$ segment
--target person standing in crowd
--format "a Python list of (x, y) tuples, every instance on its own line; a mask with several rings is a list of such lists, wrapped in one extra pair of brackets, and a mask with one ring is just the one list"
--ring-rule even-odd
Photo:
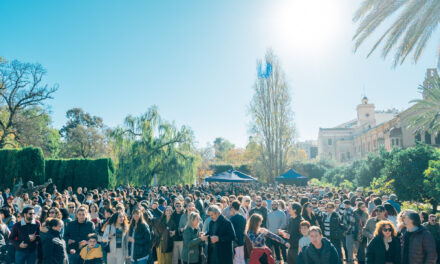
[(329, 202), (326, 206), (327, 212), (328, 213), (324, 215), (323, 224), (324, 236), (329, 239), (338, 252), (339, 259), (338, 263), (342, 263), (342, 237), (343, 229), (340, 220), (339, 214), (335, 212), (335, 203)]
[(80, 249), (87, 244), (90, 234), (94, 233), (95, 230), (93, 222), (87, 220), (88, 215), (86, 207), (80, 206), (76, 213), (76, 219), (68, 224), (64, 233), (64, 238), (68, 245), (69, 261), (70, 264), (79, 264), (80, 258)]
[(404, 221), (406, 230), (403, 234), (402, 243), (402, 264), (435, 264), (437, 260), (437, 255), (435, 241), (433, 236), (425, 227), (421, 225), (420, 217), (418, 213), (414, 211), (408, 210), (404, 216)]
[(436, 245), (437, 259), (437, 263), (439, 263), (440, 261), (440, 226), (438, 222), (437, 223), (437, 219), (436, 215), (432, 214), (430, 214), (428, 218), (428, 223), (423, 224), (424, 227), (433, 235)]
[[(284, 212), (280, 210), (279, 209), (279, 205), (277, 200), (273, 200), (271, 204), (273, 210), (268, 213), (267, 222), (267, 226), (269, 231), (275, 234), (277, 234), (279, 229), (283, 228), (286, 224), (286, 216)], [(270, 238), (267, 241), (267, 246), (272, 249), (274, 250), (276, 258), (277, 261), (281, 261), (281, 254), (283, 245), (281, 244), (277, 241)], [(283, 258), (287, 260), (286, 256), (284, 254)]]
[(249, 217), (254, 214), (260, 214), (263, 218), (263, 220), (262, 227), (266, 228), (267, 227), (266, 222), (267, 224), (267, 213), (268, 215), (267, 208), (263, 206), (262, 205), (262, 200), (261, 196), (257, 196), (255, 200), (255, 207), (250, 210), (249, 213)]
[(397, 230), (397, 217), (398, 213), (396, 209), (389, 203), (388, 202), (384, 204), (384, 207), (386, 211), (387, 217), (387, 219), (393, 223)]
[(207, 211), (211, 219), (208, 233), (209, 237), (208, 244), (208, 264), (233, 264), (233, 246), (232, 244), (236, 237), (234, 229), (231, 222), (222, 215), (219, 207), (214, 205), (209, 207)]
[(391, 221), (387, 220), (382, 220), (377, 223), (373, 238), (368, 245), (367, 250), (367, 264), (401, 264), (401, 247), (399, 239), (397, 237), (397, 233), (396, 229)]
[(323, 237), (322, 232), (320, 228), (315, 226), (312, 226), (309, 231), (309, 233), (311, 244), (307, 247), (303, 249), (304, 255), (305, 263), (310, 264), (335, 264), (339, 263), (339, 257), (335, 247), (331, 243), (328, 239)]
[(300, 223), (300, 231), (302, 236), (299, 241), (299, 251), (298, 249), (299, 255), (302, 253), (303, 248), (309, 246), (310, 242), (309, 231), (311, 226), (309, 222), (305, 220)]
[(386, 220), (385, 215), (385, 209), (382, 205), (378, 206), (374, 209), (376, 213), (376, 217), (372, 217), (368, 219), (365, 226), (363, 230), (363, 235), (367, 238), (368, 242), (369, 243), (374, 236), (374, 233), (376, 229), (376, 225), (379, 221)]
[[(128, 232), (129, 237), (128, 240), (128, 249), (131, 263), (144, 264), (151, 263), (152, 255), (152, 235), (149, 227), (145, 221), (142, 213), (139, 209), (135, 209), (132, 213), (132, 220)], [(171, 258), (168, 259), (171, 260)]]
[(172, 218), (173, 210), (171, 206), (166, 207), (163, 215), (157, 221), (156, 225), (157, 229), (157, 233), (155, 233), (156, 239), (159, 239), (158, 245), (159, 245), (156, 249), (157, 252), (158, 264), (171, 264), (172, 260), (173, 244), (173, 240), (171, 234), (172, 230), (174, 229), (173, 224)]
[(351, 264), (355, 261), (353, 259), (354, 245), (355, 237), (356, 219), (354, 211), (349, 200), (344, 200), (345, 209), (343, 217), (343, 223), (345, 236), (345, 240), (344, 243), (346, 247), (346, 251), (345, 252), (347, 264)]
[(243, 215), (246, 219), (246, 221), (249, 217), (250, 216), (249, 213), (251, 209), (251, 198), (248, 196), (243, 196), (241, 207), (241, 209), (243, 213)]
[(234, 264), (245, 264), (244, 253), (244, 240), (246, 224), (246, 220), (244, 216), (239, 213), (240, 211), (240, 201), (236, 200), (232, 202), (230, 212), (231, 216), (230, 220), (234, 228), (236, 236), (236, 242), (234, 246)]
[(121, 212), (117, 212), (113, 214), (104, 230), (104, 233), (102, 239), (103, 242), (108, 244), (107, 260), (107, 264), (121, 264), (125, 263), (126, 257), (128, 256), (127, 247), (127, 240), (128, 222), (125, 214)]
[(204, 241), (209, 237), (200, 233), (199, 226), (200, 222), (200, 218), (199, 213), (193, 212), (188, 216), (188, 221), (183, 233), (183, 245), (182, 256), (184, 264), (201, 264), (201, 246)]
[(66, 248), (66, 244), (61, 235), (60, 232), (64, 225), (62, 220), (54, 218), (47, 223), (47, 227), (49, 230), (46, 237), (42, 242), (42, 264), (68, 264), (68, 258)]
[(205, 219), (205, 212), (204, 203), (201, 197), (200, 191), (196, 191), (194, 192), (194, 196), (195, 202), (194, 200), (195, 207), (198, 211), (200, 215), (201, 219)]
[(97, 243), (97, 235), (93, 233), (89, 233), (87, 241), (86, 243), (81, 249), (80, 254), (79, 254), (83, 264), (102, 264), (103, 262), (103, 254), (101, 246)]
[(173, 238), (173, 247), (172, 260), (172, 264), (178, 264), (178, 262), (182, 260), (183, 239), (182, 234), (182, 233), (179, 228), (179, 225), (181, 217), (184, 217), (183, 206), (182, 202), (178, 200), (174, 204), (175, 210), (171, 218), (173, 222), (171, 233)]
[(397, 200), (397, 196), (395, 194), (391, 194), (389, 198), (390, 199), (386, 201), (391, 204), (397, 211), (399, 214), (401, 210), (401, 209), (400, 205)]
[(279, 230), (280, 235), (287, 239), (290, 245), (288, 252), (287, 259), (288, 264), (295, 264), (298, 256), (299, 240), (302, 236), (300, 232), (300, 224), (303, 220), (301, 216), (301, 212), (302, 208), (300, 204), (294, 201), (289, 208), (289, 215), (291, 216), (287, 225), (284, 229), (288, 228), (287, 231), (282, 229)]
[[(306, 202), (303, 206), (301, 214), (304, 220), (309, 222), (311, 226), (319, 226), (319, 223), (318, 218), (315, 214), (312, 204), (308, 202)], [(314, 201), (315, 206), (316, 205), (318, 201)]]
[(356, 223), (354, 231), (354, 239), (355, 243), (354, 243), (357, 250), (357, 254), (356, 257), (358, 261), (359, 264), (364, 264), (365, 262), (365, 252), (367, 243), (367, 239), (363, 234), (363, 228), (366, 224), (367, 221), (369, 217), (365, 203), (361, 201), (357, 201), (357, 207), (354, 212), (355, 220)]
[[(262, 262), (269, 263), (273, 260), (271, 256), (271, 252), (266, 246), (265, 240), (268, 238), (281, 244), (288, 248), (290, 247), (289, 243), (287, 242), (277, 235), (264, 228), (261, 228), (261, 226), (263, 219), (261, 215), (257, 214), (253, 214), (248, 221), (246, 229), (246, 233), (250, 240), (252, 244), (253, 249), (251, 253), (250, 260), (251, 264), (255, 263), (259, 263), (258, 261)], [(265, 253), (267, 257), (263, 262), (261, 259)]]
[(15, 250), (15, 264), (35, 264), (37, 257), (37, 246), (40, 240), (39, 236), (40, 228), (40, 223), (34, 219), (34, 209), (31, 207), (25, 207), (22, 212), (22, 218), (20, 222), (15, 223), (9, 236), (9, 242), (14, 246)]

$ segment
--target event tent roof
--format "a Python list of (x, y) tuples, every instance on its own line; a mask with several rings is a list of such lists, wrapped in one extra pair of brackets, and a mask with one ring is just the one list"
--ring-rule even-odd
[(248, 175), (233, 169), (230, 170), (226, 171), (212, 176), (205, 179), (205, 181), (210, 182), (255, 182), (258, 180)]
[(275, 179), (278, 181), (290, 181), (303, 180), (307, 180), (308, 178), (304, 176), (301, 175), (292, 169), (289, 169), (289, 170), (280, 176), (279, 176)]

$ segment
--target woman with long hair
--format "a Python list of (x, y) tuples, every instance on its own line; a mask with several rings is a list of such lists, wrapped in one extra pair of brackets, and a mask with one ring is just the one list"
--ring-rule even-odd
[(367, 250), (367, 264), (400, 264), (401, 259), (401, 247), (399, 239), (397, 237), (397, 232), (392, 222), (388, 220), (382, 220), (376, 224), (376, 228), (374, 233), (374, 237), (368, 245)]
[(309, 222), (311, 226), (319, 226), (318, 218), (316, 216), (313, 210), (312, 204), (309, 202), (307, 202), (303, 205), (302, 210), (302, 216), (304, 220)]
[(167, 206), (165, 210), (163, 215), (158, 219), (156, 226), (157, 231), (155, 235), (155, 239), (160, 240), (157, 242), (158, 246), (156, 248), (157, 256), (158, 260), (158, 264), (171, 264), (172, 260), (172, 248), (173, 242), (171, 234), (171, 230), (175, 229), (175, 224), (172, 218), (173, 210), (171, 206)]
[(201, 236), (200, 229), (200, 218), (199, 214), (195, 212), (191, 212), (188, 219), (186, 226), (183, 233), (183, 245), (182, 256), (184, 264), (200, 264), (200, 257), (201, 247), (202, 243), (206, 240), (208, 236)]
[(132, 213), (132, 218), (128, 233), (129, 235), (128, 242), (129, 240), (129, 254), (132, 263), (142, 264), (146, 264), (150, 262), (151, 258), (153, 257), (151, 252), (152, 246), (151, 234), (150, 229), (143, 217), (141, 210), (135, 209)]
[(102, 241), (109, 244), (108, 245), (109, 252), (107, 252), (107, 264), (124, 264), (128, 255), (127, 246), (127, 234), (129, 225), (125, 214), (121, 212), (116, 212), (110, 219), (104, 231)]
[(94, 226), (98, 226), (98, 225), (101, 221), (99, 214), (98, 204), (94, 203), (92, 204), (91, 204), (89, 208), (90, 212), (90, 220), (96, 225)]
[(246, 228), (246, 233), (252, 243), (253, 248), (262, 247), (266, 247), (265, 241), (266, 237), (279, 243), (289, 248), (290, 244), (283, 239), (277, 235), (271, 232), (265, 228), (261, 228), (262, 220), (263, 222), (263, 217), (259, 214), (253, 214), (249, 219)]
[(396, 209), (389, 203), (384, 203), (384, 207), (386, 211), (388, 216), (387, 219), (391, 221), (396, 229), (397, 227), (397, 216), (398, 214)]

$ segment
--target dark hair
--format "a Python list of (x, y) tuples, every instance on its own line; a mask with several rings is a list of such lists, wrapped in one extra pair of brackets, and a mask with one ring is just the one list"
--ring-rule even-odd
[(382, 205), (382, 199), (378, 197), (379, 198), (375, 198), (373, 201), (374, 205), (378, 206), (381, 205)]
[(93, 239), (98, 240), (98, 237), (96, 233), (90, 233), (88, 236), (88, 240)]
[(409, 212), (408, 215), (407, 215), (410, 220), (412, 220), (414, 226), (420, 227), (421, 225), (421, 220), (419, 214), (414, 212)]
[(423, 217), (423, 223), (427, 222), (429, 217), (429, 214), (427, 212), (423, 211), (420, 212), (420, 213)]
[(377, 214), (380, 210), (380, 212), (384, 212), (385, 211), (385, 207), (381, 205), (377, 206), (375, 210), (376, 210), (376, 212)]
[(315, 215), (313, 211), (312, 209), (311, 216), (311, 217), (308, 216), (307, 209), (308, 206), (312, 207), (312, 204), (309, 202), (307, 202), (303, 205), (302, 210), (302, 214), (301, 212), (302, 217), (306, 219), (313, 218)]
[(52, 228), (58, 226), (60, 222), (61, 223), (63, 222), (60, 219), (56, 218), (51, 218), (51, 220), (46, 223), (46, 224), (48, 228)]
[(385, 203), (384, 206), (384, 207), (387, 212), (388, 216), (397, 216), (397, 214), (398, 214), (396, 209), (389, 203)]
[(68, 219), (70, 215), (69, 214), (68, 210), (65, 208), (61, 208), (59, 209), (60, 211), (62, 216), (62, 220), (64, 220)]
[(26, 206), (28, 207), (24, 207), (22, 211), (22, 214), (28, 214), (29, 210), (30, 211), (35, 209), (31, 206)]
[(231, 206), (235, 211), (239, 212), (240, 208), (240, 204), (241, 205), (239, 201), (238, 200), (234, 200), (231, 205)]
[(302, 208), (300, 204), (301, 203), (295, 202), (291, 204), (291, 209), (294, 210), (295, 210), (296, 215), (299, 216), (300, 216)]

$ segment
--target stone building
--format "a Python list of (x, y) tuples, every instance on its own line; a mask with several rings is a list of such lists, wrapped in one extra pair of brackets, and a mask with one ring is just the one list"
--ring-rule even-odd
[[(374, 105), (369, 102), (366, 96), (357, 107), (357, 118), (332, 128), (320, 128), (318, 136), (318, 158), (328, 159), (343, 163), (363, 158), (371, 152), (377, 151), (382, 146), (389, 151), (395, 148), (405, 148), (413, 146), (418, 141), (431, 145), (440, 146), (440, 135), (432, 135), (426, 132), (417, 132), (413, 129), (409, 128), (409, 120), (411, 111), (411, 107), (399, 113), (396, 109), (385, 111), (376, 111)], [(427, 69), (424, 87), (429, 88), (429, 84), (428, 79), (438, 77), (437, 69)]]

